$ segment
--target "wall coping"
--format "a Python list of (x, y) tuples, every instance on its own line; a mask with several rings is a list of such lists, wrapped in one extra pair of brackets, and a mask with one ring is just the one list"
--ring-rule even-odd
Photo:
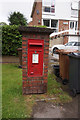
[(52, 33), (53, 33), (53, 29), (47, 28), (35, 27), (29, 27), (21, 26), (17, 29), (22, 33), (26, 33), (26, 32), (30, 33), (28, 32), (33, 33), (45, 33), (46, 34), (47, 32), (48, 35)]

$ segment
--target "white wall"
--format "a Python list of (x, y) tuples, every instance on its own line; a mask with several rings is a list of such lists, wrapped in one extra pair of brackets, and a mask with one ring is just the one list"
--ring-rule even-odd
[(79, 41), (79, 37), (77, 36), (69, 36), (69, 41), (67, 42), (75, 41)]
[(56, 11), (55, 16), (56, 17), (59, 19), (69, 19), (70, 17), (70, 2), (65, 1), (67, 2), (64, 1), (63, 3), (63, 1), (59, 2), (59, 0), (56, 0), (56, 6), (55, 13)]
[[(65, 1), (61, 0), (55, 0), (55, 14), (52, 14), (48, 13), (48, 14), (44, 12), (42, 12), (42, 18), (46, 18), (50, 19), (48, 18), (53, 19), (60, 19), (69, 20), (73, 20), (78, 21), (78, 18), (72, 17), (71, 16), (71, 1), (73, 0), (63, 0)], [(46, 5), (45, 2), (44, 2), (43, 6), (44, 5)], [(46, 0), (48, 1), (47, 4), (49, 1), (49, 0)], [(49, 4), (50, 6), (51, 1)], [(46, 1), (44, 0), (42, 1)]]

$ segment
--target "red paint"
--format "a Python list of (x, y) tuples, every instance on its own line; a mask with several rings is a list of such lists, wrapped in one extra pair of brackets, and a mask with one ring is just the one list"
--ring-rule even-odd
[[(43, 55), (44, 41), (42, 40), (29, 39), (28, 42), (28, 77), (34, 77), (37, 76), (35, 77), (39, 76), (38, 77), (43, 75)], [(34, 54), (38, 55), (38, 63), (31, 63), (33, 62), (32, 58), (33, 60), (33, 54), (36, 55)]]

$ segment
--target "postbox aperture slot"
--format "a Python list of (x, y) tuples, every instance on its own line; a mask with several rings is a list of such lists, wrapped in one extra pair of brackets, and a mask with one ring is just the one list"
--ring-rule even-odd
[(38, 46), (42, 46), (44, 44), (40, 43), (31, 43), (33, 42), (29, 43), (30, 46), (35, 46), (33, 45)]
[(34, 49), (32, 48), (38, 48), (36, 49), (42, 48), (42, 45), (30, 45), (30, 48)]

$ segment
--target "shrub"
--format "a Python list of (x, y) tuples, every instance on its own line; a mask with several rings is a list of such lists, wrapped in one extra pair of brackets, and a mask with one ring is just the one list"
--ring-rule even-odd
[(14, 25), (4, 25), (2, 28), (2, 55), (17, 55), (18, 53), (17, 48), (23, 47), (22, 46), (22, 36), (18, 30), (18, 27), (20, 26)]
[(0, 56), (2, 52), (2, 26), (0, 26)]

